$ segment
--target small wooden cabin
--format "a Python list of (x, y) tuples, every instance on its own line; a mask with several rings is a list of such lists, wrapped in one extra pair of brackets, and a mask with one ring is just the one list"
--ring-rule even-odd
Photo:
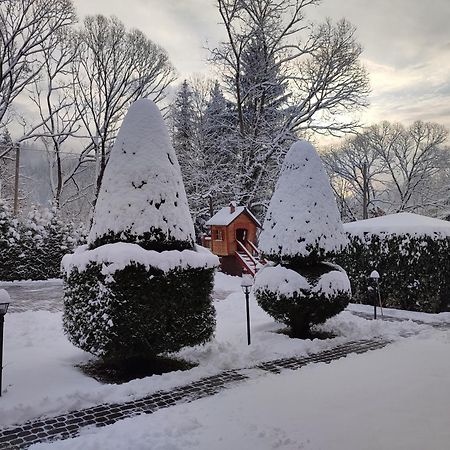
[(212, 217), (205, 224), (210, 227), (210, 236), (203, 238), (203, 245), (210, 249), (212, 253), (220, 257), (222, 271), (232, 275), (241, 275), (245, 273), (255, 274), (260, 263), (260, 255), (257, 246), (257, 229), (261, 228), (261, 224), (249, 210), (243, 206), (237, 206), (233, 201), (229, 206), (221, 209)]

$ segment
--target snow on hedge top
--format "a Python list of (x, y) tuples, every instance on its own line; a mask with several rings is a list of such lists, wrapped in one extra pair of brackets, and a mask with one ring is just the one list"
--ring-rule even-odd
[(408, 234), (414, 236), (450, 237), (450, 222), (416, 214), (403, 212), (369, 219), (352, 222), (344, 224), (345, 231), (352, 235), (362, 235), (365, 233), (371, 234), (396, 235)]
[(311, 288), (311, 287), (307, 279), (293, 270), (292, 270), (279, 265), (273, 267), (269, 266), (262, 269), (256, 274), (254, 286), (254, 291), (262, 291), (267, 290), (271, 292), (276, 292), (280, 295), (291, 296), (295, 293), (299, 293), (302, 291), (308, 292)]
[(181, 251), (175, 250), (158, 252), (153, 250), (146, 250), (137, 244), (118, 242), (119, 243), (106, 244), (91, 250), (85, 245), (80, 247), (72, 254), (68, 254), (63, 257), (62, 264), (62, 269), (68, 277), (73, 269), (77, 268), (79, 272), (83, 272), (91, 263), (102, 264), (102, 275), (112, 275), (117, 271), (122, 270), (133, 263), (143, 265), (146, 269), (155, 268), (166, 272), (177, 269), (196, 268), (216, 268), (219, 264), (219, 259), (208, 250), (202, 247), (196, 246), (196, 250), (185, 250)]
[(160, 230), (167, 240), (187, 241), (193, 246), (194, 230), (178, 161), (161, 114), (156, 105), (150, 99), (140, 99), (131, 106), (123, 121), (105, 170), (94, 214), (93, 223), (88, 240), (90, 247), (98, 239), (109, 234), (119, 235), (123, 232), (129, 238), (141, 236), (152, 228)]
[(270, 202), (263, 228), (259, 240), (259, 247), (267, 255), (276, 254), (282, 256), (296, 256), (308, 257), (314, 249), (320, 253), (339, 252), (347, 242), (334, 196), (330, 186), (329, 180), (319, 156), (313, 146), (305, 141), (298, 141), (292, 145), (285, 158), (275, 190)]
[(292, 296), (296, 294), (300, 296), (312, 293), (322, 294), (327, 297), (334, 296), (341, 292), (351, 293), (351, 289), (350, 282), (346, 273), (341, 270), (332, 270), (321, 275), (313, 287), (307, 279), (295, 271), (284, 267), (280, 265), (276, 266), (267, 266), (262, 269), (256, 274), (254, 286), (254, 291), (269, 291), (288, 297)]

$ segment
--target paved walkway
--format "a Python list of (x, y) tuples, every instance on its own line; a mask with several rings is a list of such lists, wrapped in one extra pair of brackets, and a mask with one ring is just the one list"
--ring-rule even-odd
[[(386, 315), (386, 314), (381, 315), (379, 311), (377, 311), (377, 318), (385, 321), (394, 322), (406, 322), (410, 320), (415, 323), (422, 325), (430, 326), (437, 329), (446, 330), (450, 330), (450, 323), (440, 322), (426, 322), (416, 319), (412, 319)], [(363, 312), (349, 311), (354, 315), (361, 317), (368, 320), (373, 320), (373, 314)]]
[(363, 353), (385, 347), (390, 341), (382, 339), (353, 341), (328, 350), (307, 356), (286, 358), (262, 363), (250, 368), (237, 370), (229, 370), (168, 391), (160, 391), (141, 399), (131, 401), (120, 404), (105, 404), (49, 418), (43, 418), (20, 425), (0, 430), (0, 449), (17, 450), (23, 450), (35, 443), (76, 437), (81, 429), (88, 426), (100, 427), (112, 424), (122, 419), (131, 417), (141, 414), (151, 414), (157, 410), (182, 403), (191, 402), (206, 397), (214, 395), (223, 390), (234, 386), (241, 382), (256, 378), (267, 373), (278, 373), (284, 369), (297, 370), (307, 365), (320, 362), (329, 363), (353, 353)]

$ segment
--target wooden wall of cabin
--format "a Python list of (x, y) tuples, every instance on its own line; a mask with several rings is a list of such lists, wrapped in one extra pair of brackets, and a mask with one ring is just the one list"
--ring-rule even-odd
[[(227, 235), (225, 226), (220, 226), (212, 225), (211, 228), (211, 233), (210, 250), (216, 255), (221, 256), (225, 256), (229, 255), (228, 250)], [(221, 239), (217, 239), (217, 233), (221, 233)]]

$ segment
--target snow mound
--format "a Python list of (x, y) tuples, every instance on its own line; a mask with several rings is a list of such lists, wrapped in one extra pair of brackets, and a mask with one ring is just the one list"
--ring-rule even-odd
[(351, 235), (362, 235), (366, 233), (371, 234), (396, 235), (409, 234), (415, 236), (446, 237), (450, 237), (450, 222), (438, 219), (428, 217), (412, 213), (403, 212), (369, 219), (352, 222), (344, 224), (345, 231)]
[(340, 218), (340, 216), (330, 184), (320, 158), (313, 146), (305, 141), (298, 141), (292, 145), (286, 156), (274, 193), (270, 202), (263, 229), (259, 239), (259, 247), (266, 255), (277, 254), (288, 256), (309, 256), (312, 248), (317, 248), (326, 253), (339, 252), (347, 242)]
[(349, 279), (347, 275), (344, 271), (333, 270), (329, 272), (322, 275), (319, 279), (317, 284), (312, 291), (327, 296), (335, 296), (340, 293), (345, 292), (351, 294), (351, 287)]
[(313, 287), (308, 280), (298, 273), (290, 269), (278, 265), (273, 267), (266, 267), (256, 274), (254, 288), (255, 291), (262, 291), (266, 290), (289, 297), (295, 293), (308, 292), (323, 294), (327, 297), (331, 297), (343, 292), (351, 292), (350, 282), (345, 272), (340, 270), (332, 270), (320, 276), (316, 284)]
[(11, 299), (8, 293), (5, 289), (0, 289), (0, 303), (10, 303), (11, 301)]
[(194, 243), (194, 231), (178, 161), (161, 114), (156, 105), (150, 99), (140, 99), (131, 106), (124, 120), (117, 137), (104, 173), (101, 187), (95, 209), (93, 224), (88, 237), (88, 243), (92, 247), (96, 240), (111, 233), (119, 235), (124, 232), (129, 236), (141, 236), (152, 227), (161, 230), (168, 240), (172, 239)]
[(119, 242), (117, 243), (107, 244), (91, 250), (87, 249), (87, 245), (79, 247), (74, 254), (65, 255), (62, 261), (62, 269), (68, 277), (73, 269), (77, 268), (79, 272), (84, 272), (90, 263), (103, 264), (102, 271), (102, 275), (111, 275), (118, 271), (123, 269), (133, 263), (143, 265), (146, 269), (153, 268), (159, 269), (166, 272), (177, 269), (196, 268), (216, 268), (219, 264), (219, 259), (208, 250), (198, 246), (196, 247), (196, 251), (192, 250), (187, 250), (179, 251), (175, 250), (159, 252), (152, 250), (146, 250), (136, 244)]
[(280, 295), (291, 296), (295, 293), (299, 293), (301, 291), (309, 291), (311, 287), (307, 279), (293, 270), (278, 265), (273, 267), (266, 267), (257, 273), (255, 278), (254, 289), (256, 291), (262, 291), (267, 290), (272, 292), (276, 292)]

